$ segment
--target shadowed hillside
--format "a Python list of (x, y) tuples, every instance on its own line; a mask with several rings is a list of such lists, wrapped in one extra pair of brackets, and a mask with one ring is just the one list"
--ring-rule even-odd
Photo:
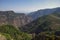
[(21, 28), (20, 27), (21, 31), (23, 31), (29, 33), (31, 33), (33, 37), (32, 40), (60, 40), (60, 12), (56, 12), (52, 13), (53, 14), (43, 16), (32, 22), (26, 25)]
[(43, 16), (36, 20), (22, 27), (21, 30), (27, 32), (31, 32), (34, 33), (32, 32), (38, 33), (44, 31), (59, 31), (60, 29), (60, 12), (58, 13), (55, 12), (55, 13), (49, 15)]
[(51, 14), (55, 12), (60, 12), (60, 7), (56, 7), (58, 8), (48, 9), (43, 9), (36, 11), (29, 13), (28, 15), (32, 17), (33, 19), (34, 20), (39, 18), (39, 17)]

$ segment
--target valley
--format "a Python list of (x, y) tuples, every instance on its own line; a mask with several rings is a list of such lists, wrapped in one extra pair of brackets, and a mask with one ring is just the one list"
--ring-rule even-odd
[(59, 8), (48, 9), (40, 10), (33, 12), (32, 12), (28, 14), (20, 13), (16, 13), (13, 11), (0, 11), (0, 39), (3, 40), (60, 40), (60, 8), (58, 7)]

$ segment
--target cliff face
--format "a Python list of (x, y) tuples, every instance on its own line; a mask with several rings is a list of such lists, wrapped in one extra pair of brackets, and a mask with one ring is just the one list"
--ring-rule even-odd
[(25, 25), (33, 20), (32, 19), (32, 18), (28, 16), (23, 13), (16, 13), (12, 11), (0, 11), (0, 25), (5, 24), (9, 24), (20, 27), (21, 26)]

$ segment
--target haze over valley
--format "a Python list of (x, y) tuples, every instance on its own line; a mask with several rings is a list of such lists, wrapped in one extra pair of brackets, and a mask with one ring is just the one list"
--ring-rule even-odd
[(60, 40), (60, 0), (0, 0), (0, 40)]

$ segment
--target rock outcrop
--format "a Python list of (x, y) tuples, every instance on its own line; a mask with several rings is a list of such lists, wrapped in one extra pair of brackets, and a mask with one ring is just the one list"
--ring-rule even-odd
[(26, 15), (23, 13), (16, 13), (12, 11), (0, 11), (0, 25), (5, 24), (7, 24), (17, 26), (19, 27), (25, 25), (33, 20), (32, 19), (31, 17)]

